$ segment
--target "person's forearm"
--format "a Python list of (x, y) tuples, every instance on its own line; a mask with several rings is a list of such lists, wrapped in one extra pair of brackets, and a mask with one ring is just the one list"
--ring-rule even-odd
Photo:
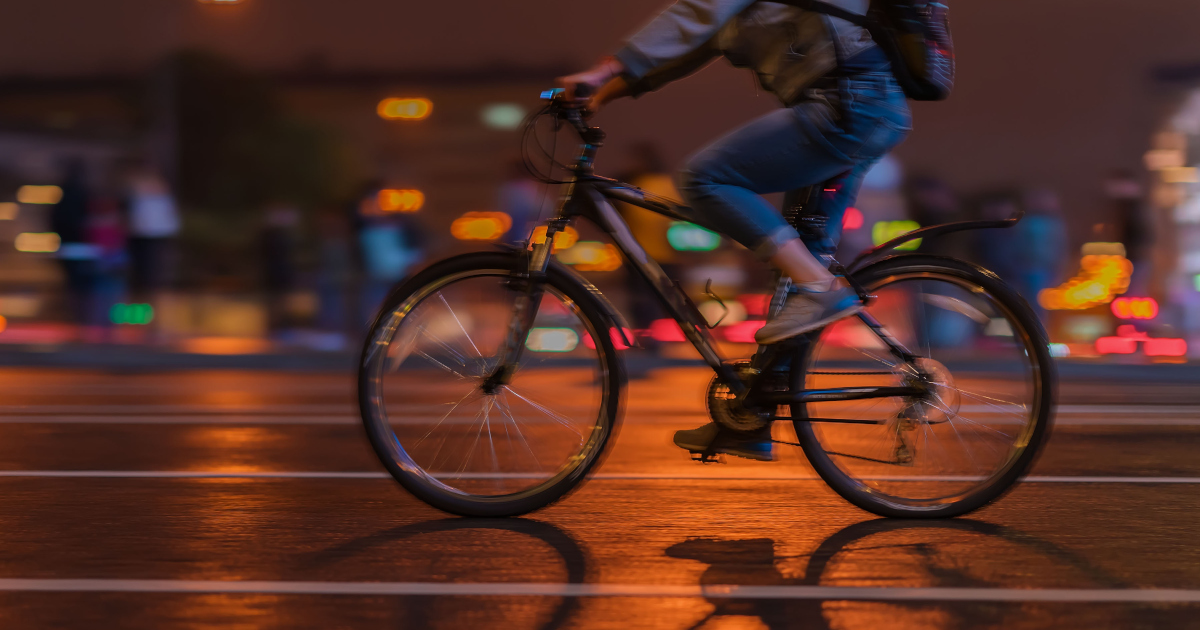
[(628, 39), (625, 46), (617, 54), (624, 67), (626, 78), (637, 87), (638, 92), (654, 89), (664, 83), (687, 74), (701, 67), (718, 54), (713, 41), (720, 29), (755, 0), (676, 0), (678, 1)]

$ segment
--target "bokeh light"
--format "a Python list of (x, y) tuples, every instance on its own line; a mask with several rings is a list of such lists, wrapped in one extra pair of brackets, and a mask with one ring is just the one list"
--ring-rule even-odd
[(62, 189), (57, 186), (42, 186), (26, 185), (18, 189), (17, 195), (17, 199), (20, 203), (29, 204), (40, 204), (44, 205), (57, 204), (62, 198)]
[(382, 212), (394, 212), (409, 213), (418, 211), (424, 206), (425, 196), (422, 191), (413, 189), (385, 189), (378, 192), (377, 203)]
[(512, 225), (511, 216), (501, 212), (468, 212), (453, 222), (451, 226), (451, 234), (457, 239), (467, 241), (492, 241), (498, 239), (508, 232)]
[(378, 115), (385, 120), (424, 120), (432, 114), (433, 104), (429, 99), (423, 98), (387, 98), (380, 102), (377, 109)]

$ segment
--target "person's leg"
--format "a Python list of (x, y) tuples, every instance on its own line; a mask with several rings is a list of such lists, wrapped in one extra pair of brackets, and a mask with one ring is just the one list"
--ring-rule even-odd
[[(909, 118), (904, 98), (892, 78), (886, 76), (840, 85), (838, 89), (814, 94), (814, 100), (766, 115), (729, 135), (699, 153), (684, 172), (682, 191), (694, 209), (696, 222), (726, 234), (777, 266), (805, 292), (789, 297), (782, 311), (755, 335), (759, 344), (773, 343), (819, 327), (862, 309), (862, 303), (851, 289), (838, 282), (800, 240), (797, 232), (759, 195), (802, 188), (837, 178), (841, 184), (829, 200), (829, 218), (840, 221), (845, 207), (855, 196), (867, 169), (906, 135)], [(756, 459), (772, 459), (769, 427), (751, 436), (730, 436), (712, 424), (693, 430), (676, 432), (674, 443), (692, 452), (718, 452)], [(832, 227), (840, 235), (841, 225)]]
[(796, 107), (769, 113), (727, 135), (694, 156), (683, 171), (681, 191), (690, 205), (698, 223), (727, 235), (769, 261), (797, 283), (833, 282), (833, 278), (824, 264), (811, 255), (799, 239), (799, 235), (761, 195), (792, 190), (821, 183), (854, 168), (855, 163), (809, 140), (799, 119), (804, 113)]

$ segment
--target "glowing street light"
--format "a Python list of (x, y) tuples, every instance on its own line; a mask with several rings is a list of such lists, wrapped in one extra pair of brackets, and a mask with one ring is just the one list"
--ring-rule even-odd
[(407, 189), (409, 190), (385, 189), (378, 193), (377, 200), (380, 210), (384, 212), (396, 212), (407, 213), (416, 212), (423, 207), (425, 200), (425, 195), (419, 190)]
[(604, 272), (613, 271), (620, 268), (622, 263), (619, 251), (613, 245), (595, 241), (580, 241), (570, 248), (558, 254), (560, 261), (580, 271), (587, 271)]
[(524, 108), (517, 104), (511, 103), (495, 103), (485, 106), (481, 112), (481, 119), (487, 127), (495, 129), (510, 130), (518, 128), (524, 120), (526, 115)]
[(61, 239), (57, 233), (50, 232), (48, 233), (21, 233), (16, 238), (14, 244), (17, 251), (29, 253), (53, 253), (59, 250), (61, 243)]
[[(562, 250), (568, 249), (572, 247), (578, 242), (579, 236), (578, 231), (572, 227), (568, 226), (561, 230), (555, 233), (552, 251), (556, 253)], [(530, 242), (530, 248), (535, 244), (545, 243), (547, 231), (547, 226), (538, 226), (532, 231)]]
[(433, 108), (432, 102), (426, 98), (388, 98), (381, 101), (378, 106), (377, 112), (380, 117), (386, 120), (423, 120), (429, 117)]
[(18, 189), (17, 196), (17, 201), (26, 204), (40, 204), (49, 205), (56, 204), (62, 199), (62, 191), (60, 187), (56, 186), (38, 186), (26, 185)]
[(503, 212), (467, 212), (451, 224), (451, 233), (456, 239), (463, 240), (492, 241), (498, 239), (508, 232), (512, 225), (511, 217)]

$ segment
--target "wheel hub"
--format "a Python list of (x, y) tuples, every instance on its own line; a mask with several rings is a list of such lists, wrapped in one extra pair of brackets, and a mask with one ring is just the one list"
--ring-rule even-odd
[(922, 421), (929, 423), (944, 423), (958, 416), (961, 405), (961, 394), (950, 371), (940, 362), (930, 358), (919, 358), (914, 363), (917, 374), (908, 378), (909, 384), (924, 388), (927, 392), (919, 399), (914, 401), (913, 408)]

